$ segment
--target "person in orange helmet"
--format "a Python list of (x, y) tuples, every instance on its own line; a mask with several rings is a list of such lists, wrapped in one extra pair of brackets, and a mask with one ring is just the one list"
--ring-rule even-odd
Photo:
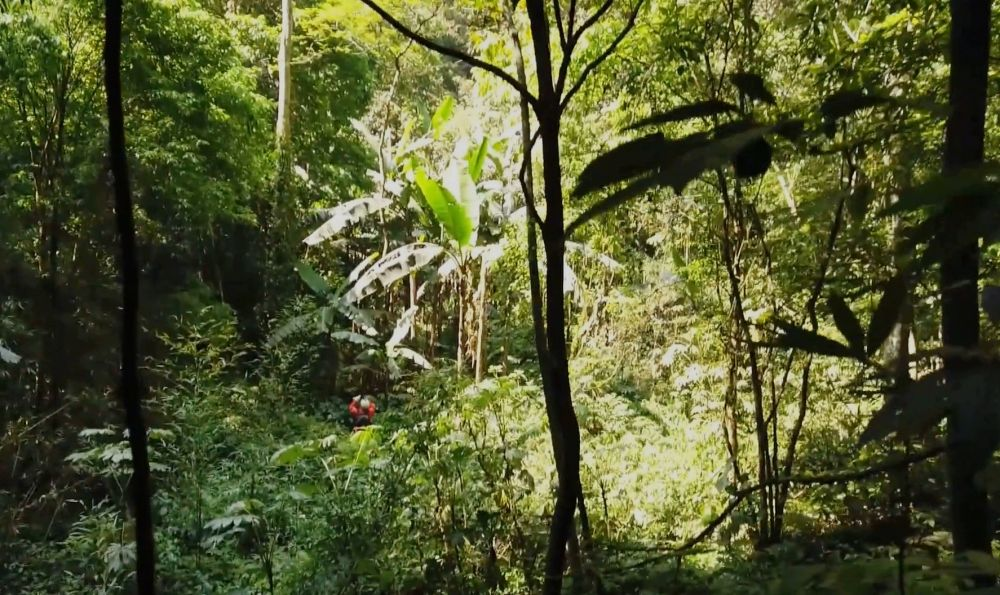
[(376, 411), (375, 403), (367, 397), (355, 396), (347, 407), (352, 420), (352, 425), (355, 429), (367, 426), (373, 423)]

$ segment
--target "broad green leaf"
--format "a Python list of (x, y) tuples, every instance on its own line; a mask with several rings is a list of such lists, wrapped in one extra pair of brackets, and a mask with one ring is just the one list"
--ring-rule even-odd
[(269, 335), (266, 345), (269, 348), (273, 347), (280, 343), (289, 337), (300, 332), (309, 327), (314, 321), (316, 317), (315, 313), (307, 313), (291, 318)]
[(859, 321), (841, 296), (837, 294), (834, 294), (829, 297), (828, 304), (836, 325), (841, 334), (846, 338), (851, 349), (859, 359), (863, 359), (865, 352), (865, 333)]
[(452, 96), (447, 96), (442, 102), (436, 110), (431, 119), (431, 123), (435, 139), (439, 139), (445, 123), (450, 120), (454, 111), (455, 101)]
[(281, 449), (272, 455), (271, 460), (272, 464), (281, 466), (293, 464), (305, 458), (314, 454), (314, 451), (302, 444), (292, 444)]
[(322, 276), (318, 273), (309, 265), (304, 262), (300, 261), (295, 266), (295, 270), (311, 290), (318, 295), (325, 295), (331, 292), (331, 287)]
[(774, 96), (768, 89), (762, 77), (756, 73), (743, 73), (731, 74), (731, 80), (736, 87), (745, 95), (753, 100), (763, 102), (773, 105), (777, 102)]
[(866, 339), (867, 348), (866, 352), (868, 356), (874, 355), (889, 336), (899, 317), (902, 307), (907, 295), (907, 285), (905, 277), (898, 275), (890, 279), (869, 323)]
[[(593, 167), (594, 172), (585, 184), (581, 182), (574, 194), (580, 195), (582, 186), (587, 192), (622, 180), (621, 168), (635, 167), (626, 159), (630, 154), (645, 160), (646, 169), (656, 166), (656, 161), (661, 163), (657, 171), (639, 179), (589, 208), (567, 227), (567, 238), (577, 228), (597, 216), (611, 210), (651, 189), (661, 186), (671, 187), (679, 194), (688, 183), (704, 173), (727, 165), (750, 144), (761, 139), (772, 127), (751, 125), (749, 129), (743, 130), (709, 141), (704, 133), (697, 133), (684, 138), (659, 144), (653, 139), (647, 149), (660, 151), (655, 160), (633, 147), (596, 167), (594, 163), (608, 156), (601, 156), (586, 169)], [(728, 130), (744, 123), (734, 123)]]
[(324, 209), (321, 213), (329, 219), (302, 241), (311, 246), (316, 245), (332, 237), (347, 227), (361, 221), (369, 215), (390, 206), (393, 202), (386, 198), (374, 196), (351, 200), (330, 209)]
[(782, 332), (777, 338), (776, 344), (781, 347), (797, 349), (819, 355), (853, 358), (855, 355), (851, 348), (836, 341), (807, 329), (800, 328), (776, 319), (776, 324)]
[(468, 157), (468, 172), (473, 181), (479, 183), (488, 152), (489, 148), (489, 137), (484, 137), (478, 148), (471, 152)]
[(453, 235), (452, 237), (461, 248), (476, 244), (480, 218), (481, 200), (474, 181), (467, 171), (459, 166), (458, 162), (453, 161), (445, 173), (443, 181), (443, 186), (454, 198), (464, 214), (464, 218), (469, 221), (470, 229), (468, 236), (459, 236)]
[(450, 191), (428, 177), (423, 170), (419, 169), (415, 173), (417, 184), (428, 205), (441, 225), (452, 239), (460, 246), (466, 246), (473, 235), (473, 223), (468, 213), (464, 207)]
[(635, 130), (640, 128), (702, 117), (708, 117), (725, 113), (739, 111), (736, 105), (720, 100), (707, 100), (673, 108), (665, 112), (652, 115), (628, 126), (625, 130)]

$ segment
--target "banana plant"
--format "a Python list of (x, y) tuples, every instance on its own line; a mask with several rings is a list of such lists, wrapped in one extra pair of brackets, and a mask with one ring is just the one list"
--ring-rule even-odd
[[(297, 263), (295, 268), (302, 280), (320, 301), (320, 305), (315, 309), (287, 320), (268, 337), (267, 346), (272, 347), (294, 335), (303, 332), (328, 335), (331, 340), (342, 342), (348, 342), (364, 346), (379, 345), (373, 338), (377, 333), (371, 313), (357, 307), (346, 298), (350, 288), (366, 265), (375, 260), (378, 254), (373, 254), (354, 269), (347, 278), (337, 287), (330, 285), (324, 277), (304, 262)], [(361, 330), (364, 334), (345, 329), (347, 323), (351, 323)]]

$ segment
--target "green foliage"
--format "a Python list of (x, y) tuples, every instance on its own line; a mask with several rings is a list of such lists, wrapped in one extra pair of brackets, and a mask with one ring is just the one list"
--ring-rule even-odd
[[(941, 47), (949, 26), (943, 3), (800, 2), (731, 4), (696, 0), (646, 5), (638, 25), (599, 69), (587, 68), (623, 30), (626, 6), (574, 4), (573, 60), (560, 75), (569, 87), (590, 72), (560, 120), (561, 179), (572, 187), (566, 202), (566, 310), (573, 406), (582, 435), (581, 474), (589, 525), (578, 522), (586, 577), (609, 593), (883, 593), (904, 581), (907, 593), (952, 593), (971, 571), (998, 571), (988, 555), (954, 558), (948, 536), (945, 468), (934, 459), (851, 482), (774, 484), (769, 503), (756, 488), (722, 520), (732, 497), (760, 481), (822, 476), (937, 444), (944, 418), (960, 419), (984, 469), (977, 481), (995, 495), (997, 419), (996, 325), (983, 325), (983, 346), (963, 354), (939, 349), (940, 302), (932, 266), (971, 241), (984, 239), (982, 309), (997, 320), (997, 221), (995, 164), (939, 174), (948, 69)], [(488, 75), (423, 51), (355, 0), (308, 2), (296, 7), (293, 37), (291, 145), (279, 157), (274, 136), (277, 13), (259, 1), (141, 0), (126, 9), (124, 83), (143, 276), (142, 323), (161, 591), (165, 593), (538, 593), (557, 477), (535, 346), (528, 276), (519, 110), (509, 90)], [(123, 593), (130, 590), (135, 554), (127, 496), (131, 457), (114, 407), (119, 293), (101, 111), (101, 6), (88, 0), (3, 3), (0, 23), (0, 152), (0, 436), (0, 583), (10, 592)], [(384, 8), (425, 36), (513, 71), (511, 37), (497, 5), (389, 1)], [(345, 404), (362, 394), (377, 402), (376, 425), (351, 433)], [(529, 89), (538, 79), (523, 6), (512, 14), (524, 46)], [(947, 379), (935, 361), (960, 356), (974, 360), (966, 374)], [(553, 200), (535, 161), (535, 190), (542, 217)], [(481, 363), (478, 383), (446, 363), (451, 358)], [(986, 154), (994, 155), (996, 114), (990, 105)], [(555, 60), (567, 51), (549, 13)], [(782, 525), (769, 535), (765, 516), (779, 514)], [(674, 549), (713, 525), (691, 549)]]

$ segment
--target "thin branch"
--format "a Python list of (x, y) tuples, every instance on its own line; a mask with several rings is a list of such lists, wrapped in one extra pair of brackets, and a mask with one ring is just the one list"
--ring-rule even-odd
[[(530, 160), (533, 149), (540, 135), (540, 127), (532, 134), (530, 139), (524, 146), (525, 153), (519, 173), (519, 180), (525, 195), (526, 205), (527, 210), (531, 218), (541, 227), (545, 224), (538, 211), (534, 195)], [(522, 133), (523, 137), (527, 135), (528, 129), (526, 128)]]
[[(590, 76), (607, 58), (611, 56), (628, 34), (635, 26), (638, 13), (646, 0), (637, 0), (626, 24), (608, 47), (594, 60), (585, 67), (577, 81), (561, 101), (560, 106), (560, 110), (565, 110), (573, 96), (580, 90)], [(586, 22), (578, 34), (583, 32), (588, 25)], [(596, 12), (594, 16), (598, 16)]]
[[(574, 46), (579, 41), (589, 28), (596, 24), (596, 22), (604, 16), (614, 3), (614, 0), (605, 0), (605, 2), (598, 8), (596, 12), (583, 22), (580, 28), (571, 35), (569, 41)], [(571, 23), (575, 16), (576, 1), (574, 0), (571, 6)]]
[(121, 340), (121, 376), (120, 397), (123, 404), (133, 467), (131, 492), (135, 514), (136, 568), (137, 592), (144, 595), (153, 595), (155, 591), (155, 553), (151, 506), (150, 470), (148, 457), (146, 429), (142, 413), (137, 355), (139, 279), (135, 245), (135, 230), (132, 199), (129, 183), (121, 81), (122, 0), (106, 0), (104, 61), (105, 65), (105, 85), (109, 131), (109, 153), (114, 182), (114, 206), (121, 249), (122, 290), (123, 298)]
[(567, 35), (569, 38), (573, 38), (574, 27), (576, 18), (577, 6), (577, 0), (570, 0), (570, 4), (568, 17), (567, 28)]
[(538, 100), (528, 89), (509, 74), (499, 67), (456, 49), (449, 48), (431, 40), (410, 29), (372, 0), (362, 0), (360, 1), (379, 15), (382, 19), (399, 32), (416, 43), (438, 53), (455, 59), (495, 75), (510, 85), (533, 106), (537, 105)]
[(753, 485), (740, 489), (732, 494), (732, 499), (725, 509), (698, 534), (668, 552), (621, 569), (622, 572), (629, 571), (690, 552), (713, 533), (747, 497), (764, 488), (782, 485), (796, 484), (801, 486), (830, 485), (866, 479), (893, 470), (930, 459), (944, 452), (944, 445), (936, 445), (916, 453), (900, 457), (895, 457), (873, 466), (861, 469), (837, 473), (784, 477)]
[(560, 41), (560, 47), (565, 51), (568, 46), (568, 41), (567, 34), (562, 21), (562, 14), (560, 0), (553, 0), (554, 19), (556, 23), (558, 34)]

